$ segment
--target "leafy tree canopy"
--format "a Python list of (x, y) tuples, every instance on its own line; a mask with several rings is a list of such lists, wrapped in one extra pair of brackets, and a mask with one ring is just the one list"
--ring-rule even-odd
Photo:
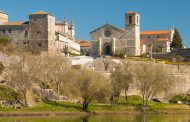
[(182, 48), (183, 47), (182, 40), (182, 39), (178, 30), (176, 29), (175, 28), (173, 40), (171, 44), (170, 43), (170, 48), (173, 49), (178, 48)]

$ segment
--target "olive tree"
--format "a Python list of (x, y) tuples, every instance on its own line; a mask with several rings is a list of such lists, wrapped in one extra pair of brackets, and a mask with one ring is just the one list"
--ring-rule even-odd
[(73, 77), (77, 78), (74, 80), (75, 84), (75, 86), (73, 90), (75, 90), (79, 95), (82, 99), (82, 110), (87, 112), (89, 104), (94, 100), (99, 98), (103, 99), (109, 95), (106, 94), (109, 94), (110, 88), (109, 82), (107, 81), (105, 77), (97, 73), (87, 69), (82, 69), (77, 71), (76, 76)]
[(172, 84), (171, 79), (167, 74), (167, 72), (164, 67), (163, 65), (151, 63), (146, 64), (142, 63), (144, 64), (137, 65), (135, 68), (135, 77), (137, 89), (139, 89), (140, 92), (142, 96), (143, 100), (143, 106), (147, 106), (149, 105), (149, 101), (154, 97), (160, 93), (164, 92), (168, 92), (166, 91), (169, 90)]
[(111, 102), (113, 103), (115, 100), (116, 102), (119, 97), (121, 92), (124, 91), (125, 93), (126, 101), (127, 99), (127, 91), (129, 87), (130, 83), (132, 83), (132, 78), (131, 63), (129, 62), (122, 62), (121, 64), (117, 64), (115, 68), (115, 71), (112, 72), (111, 77), (112, 89), (112, 93)]

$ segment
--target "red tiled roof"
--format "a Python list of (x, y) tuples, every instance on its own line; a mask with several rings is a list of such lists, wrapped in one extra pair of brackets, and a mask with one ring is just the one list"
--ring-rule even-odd
[(137, 12), (127, 12), (127, 14), (137, 14)]
[(147, 31), (141, 32), (141, 35), (150, 35), (163, 34), (167, 34), (171, 33), (171, 30), (161, 30), (159, 31)]
[(7, 23), (3, 23), (3, 25), (11, 25), (9, 26), (13, 25), (11, 26), (15, 25), (13, 26), (17, 25), (15, 26), (20, 25), (24, 24), (22, 23), (24, 22), (5, 22)]
[(86, 42), (79, 45), (82, 47), (90, 47), (91, 45), (91, 43), (90, 42)]
[(79, 43), (81, 47), (90, 47), (92, 43), (91, 42), (83, 41), (85, 40), (80, 40)]
[(83, 43), (87, 41), (81, 40), (80, 39), (79, 43)]

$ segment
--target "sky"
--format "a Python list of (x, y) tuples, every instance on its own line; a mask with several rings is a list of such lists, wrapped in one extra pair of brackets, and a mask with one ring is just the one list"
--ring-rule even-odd
[(28, 14), (41, 10), (42, 10), (55, 16), (57, 20), (62, 21), (65, 15), (69, 21), (73, 20), (75, 24), (76, 32), (76, 38), (86, 40), (91, 41), (89, 33), (99, 27), (107, 23), (108, 23), (120, 28), (124, 28), (125, 23), (125, 13), (132, 11), (138, 12), (141, 16), (141, 31), (152, 30), (170, 30), (173, 26), (177, 28), (182, 36), (183, 42), (186, 47), (190, 47), (190, 0), (1, 0), (0, 9), (8, 13), (9, 15), (9, 21), (28, 21)]

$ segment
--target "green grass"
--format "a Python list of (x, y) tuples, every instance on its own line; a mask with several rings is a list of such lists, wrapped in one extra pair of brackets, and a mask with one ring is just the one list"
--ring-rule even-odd
[[(66, 102), (57, 102), (59, 103), (51, 102), (47, 102), (43, 103), (40, 103), (33, 107), (27, 107), (22, 109), (4, 108), (0, 108), (0, 113), (33, 113), (54, 112), (81, 112), (82, 106), (81, 104), (78, 104)], [(105, 104), (98, 103), (94, 103), (89, 106), (89, 110), (102, 113), (100, 112), (139, 112), (141, 111), (142, 99), (138, 99), (140, 98), (137, 96), (130, 96), (129, 98), (128, 96), (128, 101), (125, 100), (125, 97), (121, 97), (116, 105), (112, 106), (109, 103)], [(186, 110), (188, 110), (190, 113), (190, 108), (188, 105), (178, 104), (168, 103), (164, 103), (150, 102), (150, 107), (151, 111), (155, 112), (156, 111), (171, 111), (175, 112), (177, 110), (181, 111)]]

